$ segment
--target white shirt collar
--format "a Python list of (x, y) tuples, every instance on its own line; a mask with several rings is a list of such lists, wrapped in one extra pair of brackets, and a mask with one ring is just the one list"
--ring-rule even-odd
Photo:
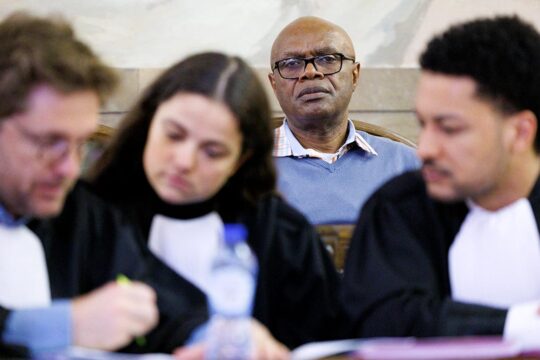
[(153, 217), (149, 238), (149, 248), (154, 254), (174, 270), (206, 293), (209, 287), (211, 264), (217, 253), (220, 240), (223, 236), (223, 223), (216, 211), (197, 218), (185, 220), (171, 218), (161, 215), (157, 215)]
[(449, 251), (449, 273), (453, 300), (483, 304), (488, 306), (507, 307), (518, 303), (540, 299), (540, 238), (535, 217), (528, 199), (522, 198), (507, 206), (496, 211), (488, 211), (469, 201), (470, 210), (457, 235)]
[(299, 142), (289, 128), (287, 119), (285, 118), (283, 123), (279, 128), (275, 129), (274, 136), (274, 147), (273, 156), (278, 157), (292, 156), (297, 157), (314, 157), (321, 158), (328, 162), (333, 162), (346, 153), (352, 144), (356, 144), (360, 148), (372, 155), (377, 155), (377, 153), (361, 135), (358, 131), (356, 131), (352, 121), (348, 119), (348, 135), (345, 142), (335, 154), (327, 154), (321, 155), (321, 153), (312, 149), (305, 149)]
[(41, 307), (48, 306), (51, 301), (48, 273), (45, 256), (42, 244), (38, 237), (25, 226), (10, 227), (0, 224), (0, 304), (9, 308), (18, 308)]

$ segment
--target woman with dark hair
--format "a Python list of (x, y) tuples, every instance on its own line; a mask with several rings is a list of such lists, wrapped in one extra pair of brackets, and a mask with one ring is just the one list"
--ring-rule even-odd
[(114, 139), (89, 175), (97, 194), (123, 208), (142, 232), (152, 253), (177, 273), (188, 280), (200, 291), (202, 300), (207, 290), (211, 262), (217, 250), (223, 223), (243, 223), (249, 231), (248, 242), (259, 260), (259, 266), (253, 316), (266, 326), (275, 337), (289, 347), (295, 347), (306, 342), (334, 338), (337, 334), (339, 308), (337, 298), (338, 276), (325, 249), (314, 230), (301, 214), (287, 205), (275, 192), (275, 173), (271, 155), (273, 139), (269, 108), (265, 92), (253, 71), (241, 59), (216, 53), (204, 53), (187, 58), (167, 70), (149, 87), (122, 123)]

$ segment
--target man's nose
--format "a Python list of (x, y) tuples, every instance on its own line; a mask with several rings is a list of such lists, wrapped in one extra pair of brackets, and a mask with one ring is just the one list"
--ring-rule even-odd
[(437, 156), (440, 150), (440, 142), (433, 130), (431, 130), (426, 126), (421, 129), (419, 136), (417, 148), (417, 154), (423, 161), (434, 158)]
[(78, 178), (80, 174), (81, 168), (81, 164), (82, 160), (81, 155), (78, 151), (73, 151), (70, 147), (63, 156), (56, 162), (55, 167), (57, 174), (61, 175), (67, 179), (72, 180)]
[(303, 80), (319, 78), (324, 78), (324, 74), (317, 69), (313, 61), (307, 63), (301, 76), (300, 75), (300, 79), (305, 79)]

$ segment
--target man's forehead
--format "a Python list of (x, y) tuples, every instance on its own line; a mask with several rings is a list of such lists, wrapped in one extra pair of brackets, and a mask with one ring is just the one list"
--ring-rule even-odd
[(62, 135), (85, 136), (93, 131), (98, 122), (99, 100), (97, 93), (91, 90), (83, 90), (66, 93), (57, 90), (53, 87), (48, 85), (40, 85), (33, 88), (29, 94), (27, 99), (25, 108), (21, 111), (11, 116), (13, 120), (24, 124), (25, 128), (30, 128), (43, 134), (54, 135)]
[(434, 72), (427, 70), (423, 70), (420, 74), (418, 84), (416, 98), (421, 96), (430, 98), (440, 94), (443, 100), (447, 100), (455, 98), (474, 98), (477, 92), (477, 83), (473, 78), (463, 75), (458, 75)]
[(276, 40), (272, 49), (272, 60), (276, 61), (282, 58), (291, 57), (299, 57), (310, 56), (333, 53), (343, 53), (348, 56), (354, 56), (354, 52), (352, 49), (352, 44), (349, 44), (346, 37), (340, 32), (335, 30), (325, 31), (314, 30), (306, 32), (296, 32), (285, 33)]

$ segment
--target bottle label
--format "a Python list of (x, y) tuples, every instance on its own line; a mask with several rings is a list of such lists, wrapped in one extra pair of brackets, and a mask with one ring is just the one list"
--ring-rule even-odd
[(254, 290), (255, 290), (255, 281), (253, 277), (245, 268), (241, 268), (230, 266), (225, 266), (214, 272), (211, 280), (209, 297), (210, 301), (210, 306), (214, 313), (218, 313), (229, 316), (250, 315)]

